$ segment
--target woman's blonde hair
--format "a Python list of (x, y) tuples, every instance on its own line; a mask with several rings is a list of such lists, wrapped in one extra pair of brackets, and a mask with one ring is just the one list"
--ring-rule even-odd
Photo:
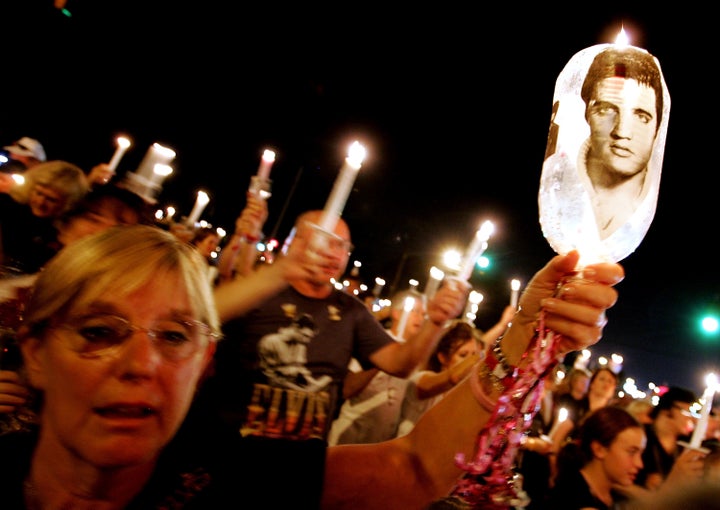
[(13, 199), (20, 203), (27, 204), (34, 186), (38, 184), (48, 187), (62, 195), (65, 201), (61, 214), (71, 209), (89, 192), (90, 188), (86, 175), (82, 169), (76, 165), (63, 160), (54, 160), (35, 165), (23, 173), (25, 183), (12, 187), (9, 192)]
[(211, 288), (207, 278), (207, 264), (195, 248), (156, 226), (142, 225), (112, 227), (100, 233), (83, 238), (67, 246), (45, 265), (33, 288), (32, 294), (27, 306), (20, 337), (36, 333), (55, 319), (63, 318), (71, 308), (95, 301), (102, 296), (126, 296), (155, 280), (166, 278), (178, 278), (187, 293), (194, 318), (208, 325), (212, 333), (220, 336), (220, 325)]

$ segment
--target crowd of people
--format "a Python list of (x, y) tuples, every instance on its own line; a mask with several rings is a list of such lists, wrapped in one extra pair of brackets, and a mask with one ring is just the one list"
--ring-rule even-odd
[[(360, 298), (332, 284), (345, 273), (353, 247), (350, 226), (340, 217), (331, 231), (320, 227), (323, 211), (309, 210), (300, 215), (280, 254), (268, 264), (254, 249), (268, 215), (268, 200), (250, 192), (225, 245), (214, 231), (203, 228), (175, 229), (154, 219), (148, 201), (125, 186), (103, 163), (86, 172), (70, 162), (47, 160), (40, 144), (26, 137), (14, 143), (37, 159), (11, 171), (24, 173), (20, 184), (0, 169), (0, 317), (3, 343), (0, 368), (0, 496), (3, 508), (47, 509), (60, 508), (209, 508), (238, 505), (253, 508), (429, 508), (453, 493), (465, 471), (456, 458), (472, 458), (515, 380), (542, 361), (536, 358), (539, 329), (555, 331), (557, 359), (599, 342), (624, 273), (620, 264), (600, 263), (585, 267), (583, 279), (573, 278), (580, 255), (575, 251), (554, 257), (529, 281), (517, 307), (507, 307), (494, 326), (484, 333), (462, 316), (470, 289), (467, 282), (448, 276), (430, 297), (413, 290), (395, 295), (389, 317), (381, 318)], [(717, 480), (714, 457), (718, 428), (709, 426), (704, 450), (678, 446), (693, 431), (695, 394), (682, 388), (670, 388), (649, 411), (635, 411), (629, 400), (618, 398), (618, 375), (607, 367), (572, 371), (562, 383), (552, 362), (528, 391), (543, 390), (537, 406), (522, 413), (535, 419), (524, 433), (512, 470), (523, 475), (530, 508), (609, 508), (647, 504), (660, 492), (677, 498), (676, 492)], [(570, 412), (560, 421), (561, 406)], [(9, 364), (11, 350), (20, 351)]]

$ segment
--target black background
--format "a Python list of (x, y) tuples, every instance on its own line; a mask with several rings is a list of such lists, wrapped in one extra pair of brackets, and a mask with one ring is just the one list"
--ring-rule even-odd
[(120, 163), (118, 173), (133, 171), (153, 141), (173, 148), (178, 153), (158, 201), (188, 215), (200, 188), (212, 198), (201, 218), (230, 230), (244, 204), (245, 192), (266, 146), (277, 150), (266, 233), (283, 239), (299, 211), (322, 207), (352, 140), (360, 140), (369, 151), (344, 211), (357, 247), (351, 260), (362, 261), (361, 275), (370, 285), (377, 275), (402, 288), (412, 276), (424, 285), (429, 268), (447, 246), (466, 247), (482, 220), (491, 219), (497, 224), (487, 252), (493, 267), (472, 277), (473, 286), (485, 295), (476, 323), (489, 328), (509, 300), (509, 279), (526, 280), (553, 255), (538, 225), (537, 195), (555, 80), (574, 53), (595, 44), (612, 42), (622, 25), (633, 43), (659, 58), (672, 101), (658, 207), (653, 224), (639, 248), (622, 262), (627, 274), (602, 341), (593, 349), (593, 358), (615, 352), (625, 355), (625, 372), (644, 388), (648, 382), (679, 384), (701, 391), (706, 371), (719, 369), (717, 344), (698, 335), (697, 320), (703, 311), (720, 308), (716, 253), (718, 185), (717, 150), (717, 30), (707, 10), (687, 5), (665, 12), (655, 5), (628, 7), (594, 6), (581, 12), (555, 5), (536, 11), (513, 4), (485, 7), (436, 2), (426, 7), (359, 4), (287, 6), (277, 2), (241, 7), (235, 2), (69, 2), (72, 18), (64, 17), (45, 3), (33, 0), (4, 7), (0, 143), (30, 135), (42, 141), (50, 159), (68, 159), (87, 169), (113, 156), (116, 135), (127, 134), (134, 142)]

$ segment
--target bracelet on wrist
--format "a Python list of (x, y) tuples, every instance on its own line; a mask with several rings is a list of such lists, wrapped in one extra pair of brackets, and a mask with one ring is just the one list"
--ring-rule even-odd
[(501, 393), (510, 388), (511, 388), (520, 374), (520, 369), (509, 364), (500, 346), (501, 336), (495, 342), (485, 358), (485, 367), (495, 389)]
[(501, 342), (504, 336), (500, 336), (493, 344), (492, 348), (488, 353), (486, 360), (492, 373), (501, 381), (507, 378), (515, 379), (518, 375), (518, 367), (510, 365), (501, 348)]

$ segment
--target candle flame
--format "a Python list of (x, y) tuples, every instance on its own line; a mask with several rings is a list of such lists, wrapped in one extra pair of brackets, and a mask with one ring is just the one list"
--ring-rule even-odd
[(265, 162), (269, 163), (273, 163), (275, 160), (276, 155), (274, 151), (267, 149), (265, 149), (262, 158)]
[(472, 304), (478, 304), (482, 302), (484, 298), (483, 294), (479, 292), (475, 291), (471, 291), (469, 295), (468, 301)]
[(616, 38), (615, 43), (616, 45), (621, 46), (628, 46), (629, 44), (629, 38), (624, 29), (624, 27), (621, 27), (621, 29)]
[(713, 392), (717, 389), (718, 383), (718, 377), (713, 373), (708, 373), (705, 378), (706, 384), (708, 388), (713, 388)]
[(176, 155), (175, 151), (167, 147), (162, 146), (158, 143), (154, 143), (152, 147), (155, 151), (159, 153), (165, 157), (169, 159), (173, 159)]
[(200, 190), (197, 194), (197, 201), (201, 204), (206, 204), (209, 202), (209, 198), (208, 194), (204, 191)]
[(483, 240), (487, 241), (494, 231), (494, 225), (491, 221), (487, 220), (482, 224), (477, 233), (478, 237)]
[(415, 300), (415, 298), (409, 296), (405, 298), (404, 305), (404, 311), (409, 312), (414, 308)]
[(558, 416), (558, 422), (564, 422), (568, 417), (568, 411), (566, 408), (562, 407), (559, 409)]
[(166, 177), (172, 173), (173, 171), (172, 167), (168, 165), (157, 163), (156, 163), (153, 168), (153, 172), (158, 175), (164, 177)]
[(520, 289), (521, 283), (519, 279), (512, 279), (511, 282), (511, 290), (516, 291), (517, 291)]
[(117, 141), (118, 146), (123, 149), (127, 149), (131, 144), (130, 140), (126, 137), (122, 136), (119, 136), (116, 141)]
[(438, 280), (442, 280), (444, 277), (444, 272), (440, 269), (433, 265), (430, 269), (430, 276), (434, 279)]
[(353, 168), (357, 170), (361, 167), (362, 163), (366, 156), (366, 150), (357, 140), (350, 146), (348, 154), (347, 161)]

